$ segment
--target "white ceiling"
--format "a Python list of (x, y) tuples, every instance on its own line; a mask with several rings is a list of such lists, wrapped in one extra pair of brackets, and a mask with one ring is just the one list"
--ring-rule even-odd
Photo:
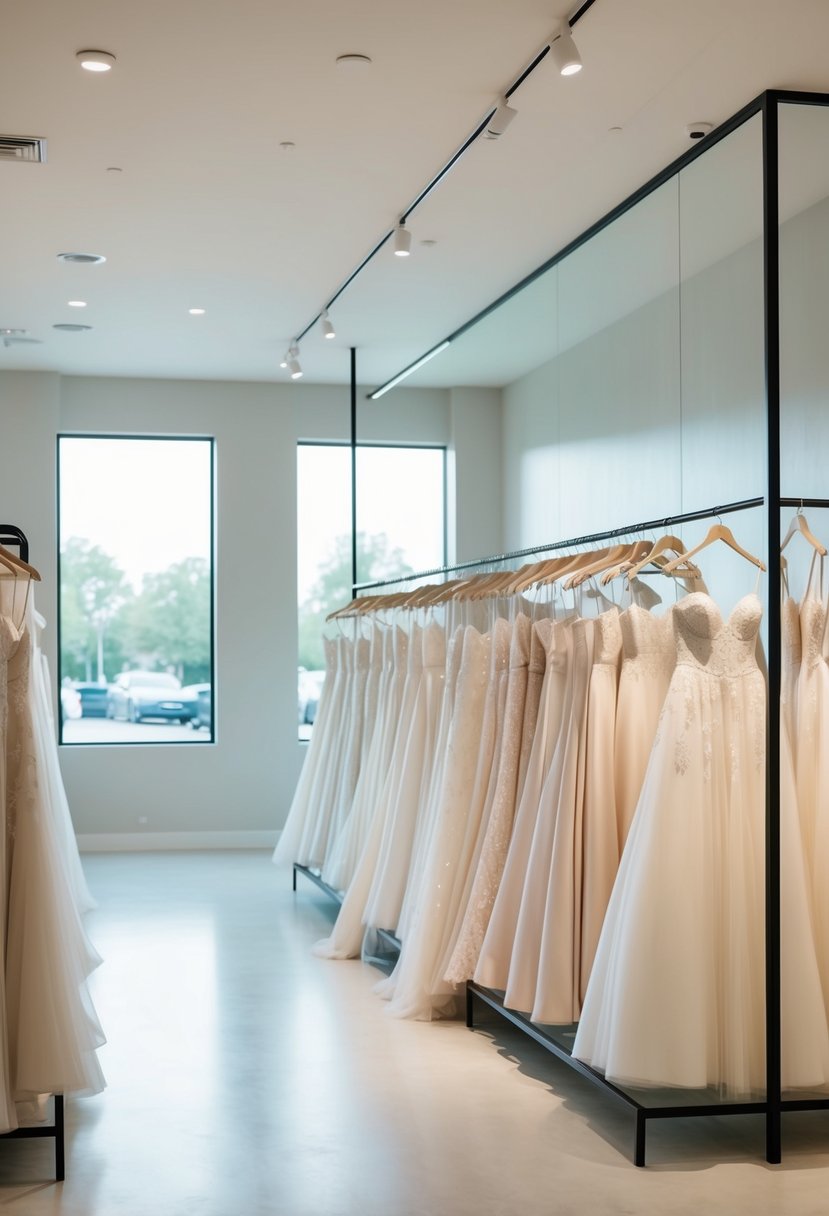
[[(148, 0), (137, 6), (107, 0), (29, 0), (4, 9), (0, 78), (0, 134), (46, 136), (49, 160), (44, 166), (0, 163), (1, 233), (0, 326), (24, 328), (43, 344), (0, 348), (0, 369), (48, 369), (64, 373), (280, 381), (280, 355), (466, 137), (547, 38), (565, 7), (555, 0), (309, 0), (296, 4), (246, 0)], [(690, 120), (722, 121), (766, 87), (829, 90), (829, 2), (816, 0), (598, 0), (575, 28), (585, 70), (565, 80), (545, 60), (512, 99), (520, 113), (501, 141), (479, 140), (412, 216), (413, 256), (403, 261), (384, 249), (331, 309), (338, 338), (324, 343), (317, 329), (301, 343), (305, 382), (346, 382), (349, 344), (357, 346), (360, 382), (379, 384), (464, 322), (688, 147), (685, 126)], [(116, 69), (101, 77), (80, 70), (74, 53), (85, 46), (116, 54)], [(105, 253), (103, 267), (70, 267), (55, 260), (63, 250)], [(350, 70), (335, 66), (336, 55), (356, 51), (372, 56), (372, 67)], [(474, 369), (446, 364), (446, 382), (474, 381)], [(91, 324), (90, 333), (65, 335), (51, 327), (67, 320)], [(72, 297), (89, 301), (84, 311), (66, 307)], [(191, 305), (208, 309), (200, 319), (187, 315)]]

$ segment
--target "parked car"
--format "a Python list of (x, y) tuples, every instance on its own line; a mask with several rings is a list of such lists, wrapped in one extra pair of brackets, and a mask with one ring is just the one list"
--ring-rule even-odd
[(181, 700), (183, 701), (188, 712), (191, 725), (194, 725), (194, 719), (198, 714), (198, 699), (199, 693), (210, 689), (210, 683), (199, 683), (185, 686), (181, 688), (180, 693)]
[(109, 691), (108, 685), (94, 682), (75, 682), (74, 687), (79, 694), (81, 709), (81, 716), (86, 718), (93, 717), (106, 717)]
[(326, 674), (324, 670), (305, 672), (306, 697), (303, 709), (303, 714), (300, 721), (313, 726), (316, 718), (320, 697)]
[(60, 697), (61, 721), (80, 719), (82, 715), (82, 708), (80, 695), (72, 682), (65, 678), (60, 689)]
[(121, 673), (110, 687), (107, 705), (107, 717), (137, 723), (147, 718), (159, 718), (187, 723), (192, 715), (182, 698), (180, 681), (170, 673), (134, 670)]
[(210, 685), (199, 686), (196, 711), (189, 723), (193, 729), (205, 728), (210, 731), (212, 726), (212, 689)]

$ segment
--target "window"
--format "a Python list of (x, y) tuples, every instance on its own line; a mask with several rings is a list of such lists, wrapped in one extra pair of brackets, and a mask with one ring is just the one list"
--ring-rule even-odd
[(213, 740), (213, 440), (203, 439), (83, 436), (60, 436), (58, 443), (60, 565), (59, 655), (61, 743), (66, 744), (209, 742)]
[[(328, 613), (350, 601), (352, 584), (351, 489), (351, 448), (342, 444), (300, 444), (298, 448), (298, 599), (299, 642), (298, 703), (300, 739), (309, 739), (324, 677), (323, 630)], [(357, 445), (357, 582), (368, 582), (445, 564), (445, 448)]]

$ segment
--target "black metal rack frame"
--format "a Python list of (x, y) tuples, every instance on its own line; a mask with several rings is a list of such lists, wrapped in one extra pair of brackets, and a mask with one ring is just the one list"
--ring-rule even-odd
[[(65, 1135), (64, 1098), (62, 1094), (55, 1094), (53, 1098), (54, 1102), (54, 1117), (52, 1125), (23, 1127), (0, 1134), (0, 1139), (18, 1139), (53, 1138), (55, 1142), (55, 1181), (63, 1181), (65, 1177)], [(0, 524), (0, 545), (8, 546), (13, 545), (18, 547), (21, 559), (27, 562), (29, 558), (29, 545), (25, 533), (16, 525)]]
[[(761, 115), (764, 289), (763, 294), (766, 450), (766, 495), (702, 512), (694, 512), (550, 544), (420, 572), (408, 577), (361, 584), (353, 583), (353, 594), (473, 568), (498, 565), (510, 560), (643, 531), (765, 505), (767, 554), (777, 555), (781, 542), (780, 508), (794, 506), (829, 507), (829, 499), (781, 497), (780, 440), (781, 403), (780, 392), (779, 139), (779, 109), (780, 105), (829, 106), (829, 94), (767, 89), (693, 148), (681, 156), (555, 255), (449, 336), (452, 341), (609, 225), (754, 116)], [(467, 998), (470, 1022), (473, 1000), (482, 1000), (614, 1098), (636, 1109), (635, 1162), (644, 1165), (646, 1127), (648, 1120), (716, 1114), (764, 1114), (766, 1125), (766, 1161), (779, 1164), (782, 1154), (782, 1113), (829, 1109), (829, 1097), (795, 1099), (783, 1097), (781, 1072), (780, 757), (779, 753), (781, 661), (780, 567), (776, 559), (768, 562), (768, 703), (767, 722), (765, 890), (766, 1033), (766, 1097), (760, 1102), (647, 1107), (573, 1058), (548, 1035), (520, 1014), (504, 1009), (497, 994), (472, 984)], [(351, 353), (351, 445), (356, 448), (356, 361), (353, 347)], [(352, 487), (352, 517), (356, 509), (356, 485)]]

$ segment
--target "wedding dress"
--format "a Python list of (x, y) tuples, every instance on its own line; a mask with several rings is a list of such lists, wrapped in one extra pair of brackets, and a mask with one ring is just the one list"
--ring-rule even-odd
[(655, 616), (634, 601), (620, 616), (623, 656), (618, 688), (614, 751), (615, 763), (614, 782), (620, 856), (624, 847), (638, 800), (653, 743), (659, 716), (670, 681), (676, 657), (671, 624), (671, 610), (662, 616)]
[[(448, 982), (461, 983), (473, 976), (504, 868), (515, 812), (520, 760), (529, 698), (529, 663), (533, 632), (530, 618), (520, 613), (514, 623), (510, 648), (508, 678), (499, 765), (489, 818), (469, 895), (461, 908), (463, 918), (444, 973)], [(539, 641), (536, 653), (536, 674), (543, 675), (543, 649)], [(533, 694), (533, 719), (537, 719), (538, 695)], [(540, 679), (535, 682), (540, 694)]]
[[(29, 598), (25, 626), (14, 648), (2, 646), (6, 657), (4, 722), (5, 754), (5, 866), (3, 872), (7, 900), (4, 1003), (7, 1022), (7, 1086), (15, 1101), (28, 1102), (45, 1093), (98, 1093), (105, 1085), (96, 1052), (105, 1040), (87, 989), (86, 979), (100, 960), (85, 933), (69, 866), (63, 853), (64, 833), (54, 831), (55, 812), (48, 804), (49, 783), (36, 735), (36, 691), (33, 678), (34, 664), (41, 665), (32, 643), (35, 627), (34, 606)], [(7, 642), (14, 626), (4, 616), (1, 632)]]
[(462, 657), (440, 793), (434, 805), (432, 821), (424, 826), (423, 861), (411, 878), (418, 886), (412, 898), (407, 929), (403, 932), (400, 956), (389, 981), (379, 989), (391, 1002), (389, 1009), (393, 1016), (426, 1019), (443, 1010), (452, 1011), (454, 987), (434, 978), (440, 951), (442, 931), (447, 918), (454, 914), (453, 899), (459, 855), (468, 818), (480, 812), (485, 792), (476, 778), (482, 734), (487, 748), (492, 746), (491, 732), (482, 730), (485, 718), (492, 635), (483, 635), (469, 625), (464, 632)]
[(323, 638), (326, 668), (326, 674), (321, 692), (313, 731), (286, 821), (275, 849), (272, 860), (276, 865), (298, 863), (304, 865), (309, 863), (309, 850), (315, 831), (317, 817), (321, 812), (320, 798), (323, 781), (334, 750), (334, 738), (340, 730), (343, 707), (344, 673), (342, 666), (344, 638)]
[[(364, 914), (377, 866), (386, 820), (392, 775), (395, 771), (394, 758), (403, 748), (421, 670), (420, 663), (415, 666), (409, 664), (409, 635), (399, 626), (394, 632), (392, 642), (392, 665), (393, 671), (391, 704), (383, 725), (383, 736), (376, 789), (371, 798), (367, 798), (368, 824), (358, 860), (330, 936), (315, 943), (312, 949), (316, 956), (333, 959), (346, 959), (359, 956), (364, 936)], [(419, 632), (414, 638), (420, 656)]]
[(380, 777), (384, 773), (389, 733), (387, 727), (388, 718), (397, 712), (397, 693), (402, 685), (396, 681), (393, 665), (393, 633), (375, 623), (372, 629), (369, 674), (365, 691), (363, 743), (363, 753), (351, 806), (345, 820), (330, 849), (322, 870), (323, 880), (336, 890), (343, 891), (349, 886), (361, 851), (374, 800), (377, 796)]
[(500, 990), (506, 989), (516, 936), (516, 927), (520, 911), (525, 878), (539, 809), (539, 801), (565, 715), (565, 695), (567, 686), (570, 622), (543, 619), (535, 623), (534, 630), (544, 646), (545, 668), (534, 737), (502, 876), (473, 977), (481, 985)]
[(419, 810), (429, 788), (432, 763), (434, 759), (434, 741), (441, 704), (445, 671), (445, 633), (441, 626), (431, 621), (420, 633), (421, 646), (417, 648), (412, 640), (408, 656), (420, 670), (409, 724), (402, 720), (397, 741), (399, 745), (395, 759), (397, 763), (388, 792), (383, 841), (365, 915), (365, 923), (371, 927), (395, 931), (398, 926)]
[(820, 558), (819, 579), (816, 586), (817, 555), (815, 556), (799, 612), (802, 654), (794, 708), (796, 731), (796, 785), (806, 856), (809, 860), (809, 888), (812, 907), (816, 947), (826, 1007), (829, 1012), (829, 801), (826, 794), (829, 789), (829, 667), (824, 653), (827, 631), (827, 605), (822, 592), (823, 562)]
[(611, 1081), (632, 1086), (716, 1087), (731, 1096), (761, 1093), (765, 1080), (764, 939), (765, 684), (754, 653), (763, 609), (756, 593), (742, 598), (726, 621), (710, 596), (696, 591), (677, 603), (672, 612), (677, 658), (638, 803), (606, 915), (572, 1053), (603, 1072)]

